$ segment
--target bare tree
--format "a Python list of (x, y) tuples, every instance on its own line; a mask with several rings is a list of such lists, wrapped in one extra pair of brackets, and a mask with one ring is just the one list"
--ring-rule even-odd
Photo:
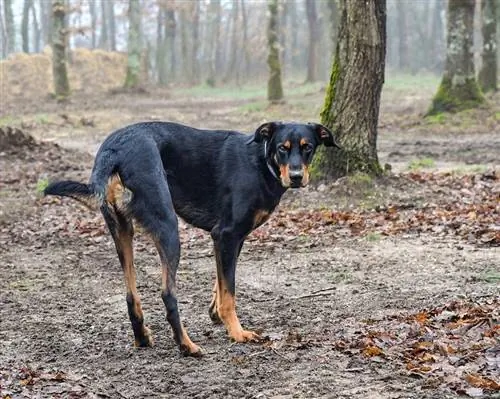
[(63, 100), (69, 96), (70, 92), (70, 88), (67, 71), (66, 44), (66, 37), (67, 31), (65, 23), (66, 9), (64, 2), (64, 0), (52, 0), (52, 30), (53, 34), (52, 43), (52, 61), (54, 85), (56, 98), (59, 100)]
[(106, 49), (104, 50), (108, 50), (110, 49), (109, 40), (109, 28), (108, 26), (109, 18), (108, 14), (109, 8), (105, 3), (105, 0), (101, 0), (101, 33), (99, 41), (99, 48)]
[(495, 0), (481, 0), (482, 22), (482, 33), (483, 37), (482, 60), (482, 66), (478, 77), (479, 83), (483, 92), (496, 91), (497, 89), (497, 8), (500, 4)]
[(39, 0), (39, 5), (41, 12), (41, 26), (42, 34), (44, 45), (51, 45), (52, 39), (52, 3), (49, 1)]
[(106, 16), (107, 14), (109, 33), (109, 38), (110, 50), (112, 51), (116, 51), (116, 27), (114, 7), (114, 0), (102, 0), (104, 4), (104, 5), (107, 9)]
[(31, 6), (32, 1), (30, 0), (24, 0), (22, 19), (21, 25), (22, 47), (23, 52), (28, 53), (29, 53), (29, 14)]
[(225, 81), (229, 81), (236, 73), (237, 60), (239, 51), (238, 50), (238, 39), (239, 25), (238, 21), (239, 13), (239, 2), (237, 1), (232, 2), (231, 35), (229, 53), (229, 57), (228, 66), (226, 72)]
[(124, 87), (127, 88), (138, 88), (141, 68), (141, 49), (142, 51), (141, 42), (141, 12), (139, 0), (129, 0), (128, 19), (129, 17), (128, 44), (128, 51), (127, 72)]
[(15, 24), (12, 7), (12, 0), (3, 0), (4, 8), (4, 15), (6, 28), (7, 44), (6, 49), (7, 47), (7, 54), (15, 52), (16, 46), (16, 39)]
[(192, 15), (192, 38), (191, 67), (191, 84), (198, 84), (200, 80), (200, 68), (198, 56), (199, 54), (199, 36), (200, 28), (199, 30), (200, 20), (200, 2), (195, 0)]
[(386, 0), (370, 0), (362, 1), (341, 0), (339, 4), (340, 22), (336, 51), (329, 84), (327, 89), (324, 107), (321, 115), (322, 123), (333, 130), (344, 149), (336, 151), (321, 151), (317, 154), (314, 170), (318, 176), (341, 176), (351, 172), (360, 171), (377, 175), (382, 172), (377, 155), (377, 128), (381, 91), (384, 81), (386, 42)]
[(206, 80), (208, 84), (214, 86), (216, 83), (216, 78), (219, 72), (219, 68), (221, 55), (220, 44), (220, 33), (221, 11), (221, 7), (220, 0), (210, 0), (208, 11), (208, 16), (209, 31), (207, 36), (208, 44), (207, 48), (208, 56), (208, 75)]
[(268, 34), (268, 50), (269, 52), (267, 60), (269, 70), (268, 91), (267, 89), (268, 100), (272, 102), (279, 102), (284, 98), (281, 77), (281, 68), (279, 55), (278, 34), (278, 0), (268, 0), (269, 17)]
[(317, 62), (318, 56), (319, 34), (319, 23), (317, 15), (316, 4), (316, 0), (306, 0), (306, 8), (309, 32), (308, 59), (307, 69), (307, 73), (306, 82), (313, 82), (317, 80), (318, 74), (318, 67)]
[(6, 33), (5, 28), (3, 13), (4, 10), (0, 6), (0, 33), (1, 57), (2, 59), (7, 57), (7, 37)]
[(479, 104), (484, 102), (484, 98), (477, 83), (475, 75), (473, 57), (473, 24), (475, 0), (449, 0), (448, 6), (447, 39), (447, 48), (445, 69), (441, 83), (436, 94), (433, 99), (428, 115), (438, 114), (436, 113), (455, 111), (475, 107)]
[(35, 6), (35, 4), (33, 0), (31, 0), (31, 11), (33, 23), (33, 32), (34, 46), (33, 51), (38, 53), (41, 49), (41, 39), (42, 41), (41, 29)]
[(97, 9), (96, 0), (89, 0), (89, 11), (91, 22), (91, 46), (92, 48), (96, 48), (97, 44)]
[(243, 41), (244, 63), (244, 74), (247, 79), (250, 73), (250, 56), (248, 40), (248, 19), (246, 7), (245, 0), (241, 0), (242, 19)]

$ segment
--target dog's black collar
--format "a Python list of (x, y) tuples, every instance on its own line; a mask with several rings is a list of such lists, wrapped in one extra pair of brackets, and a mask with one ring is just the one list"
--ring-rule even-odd
[(268, 151), (267, 146), (268, 140), (264, 140), (264, 155), (266, 163), (267, 166), (269, 170), (273, 177), (279, 181), (280, 180), (276, 173), (276, 172), (273, 167), (269, 161)]

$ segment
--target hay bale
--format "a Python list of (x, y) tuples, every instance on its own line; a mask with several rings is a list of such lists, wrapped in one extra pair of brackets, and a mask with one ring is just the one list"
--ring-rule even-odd
[[(54, 91), (53, 86), (51, 50), (48, 46), (41, 54), (31, 54), (19, 53), (11, 55), (7, 60), (0, 61), (0, 76), (2, 97), (3, 101), (9, 101), (26, 98), (35, 99), (42, 99)], [(68, 64), (68, 71), (71, 90), (98, 93), (107, 92), (111, 89), (121, 87), (125, 79), (127, 58), (125, 53), (103, 51), (79, 48), (72, 52), (72, 63)]]
[(5, 96), (7, 101), (14, 98), (24, 97), (28, 96), (32, 98), (42, 98), (52, 91), (52, 77), (51, 58), (46, 54), (32, 54), (19, 53), (11, 55), (7, 60), (0, 61), (0, 78), (2, 82), (2, 96)]
[(72, 85), (72, 90), (81, 90), (85, 92), (106, 92), (113, 88), (121, 87), (125, 80), (127, 58), (125, 53), (103, 51), (99, 49), (92, 50), (83, 48), (78, 48), (72, 54), (72, 63), (69, 67), (70, 81)]

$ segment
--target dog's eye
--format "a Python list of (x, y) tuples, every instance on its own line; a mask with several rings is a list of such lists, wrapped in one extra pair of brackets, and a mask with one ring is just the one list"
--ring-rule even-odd
[(288, 153), (288, 149), (283, 145), (279, 145), (278, 147), (278, 151), (281, 153), (285, 154)]
[(309, 143), (304, 145), (303, 146), (302, 148), (303, 152), (308, 153), (312, 152), (313, 148), (313, 145)]

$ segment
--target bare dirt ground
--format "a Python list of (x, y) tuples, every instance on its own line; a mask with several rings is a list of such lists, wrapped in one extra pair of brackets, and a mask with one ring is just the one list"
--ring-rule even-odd
[[(2, 398), (137, 398), (180, 397), (211, 398), (414, 398), (499, 397), (500, 348), (498, 338), (499, 297), (500, 163), (500, 97), (490, 98), (491, 108), (426, 122), (421, 117), (433, 94), (424, 90), (404, 92), (385, 90), (380, 123), (380, 161), (391, 164), (393, 174), (379, 181), (356, 178), (287, 193), (274, 217), (248, 239), (240, 258), (237, 277), (238, 311), (243, 325), (261, 332), (266, 341), (258, 344), (231, 344), (222, 327), (212, 325), (207, 313), (214, 276), (214, 261), (209, 235), (181, 223), (182, 254), (178, 294), (182, 317), (194, 341), (202, 345), (208, 354), (201, 359), (181, 358), (174, 344), (159, 294), (160, 270), (153, 246), (139, 231), (135, 246), (138, 280), (146, 321), (154, 333), (155, 347), (136, 350), (127, 316), (122, 273), (112, 244), (99, 215), (69, 200), (40, 198), (36, 188), (47, 178), (88, 179), (93, 155), (102, 139), (113, 129), (133, 121), (163, 119), (212, 128), (232, 128), (250, 131), (267, 119), (316, 120), (323, 94), (318, 92), (292, 97), (285, 106), (248, 107), (249, 100), (184, 96), (155, 90), (143, 95), (118, 94), (94, 98), (76, 95), (70, 104), (61, 105), (51, 102), (6, 104), (3, 120), (42, 141), (0, 148), (0, 391)], [(432, 159), (432, 165), (414, 163), (411, 172), (408, 165), (424, 158)]]

